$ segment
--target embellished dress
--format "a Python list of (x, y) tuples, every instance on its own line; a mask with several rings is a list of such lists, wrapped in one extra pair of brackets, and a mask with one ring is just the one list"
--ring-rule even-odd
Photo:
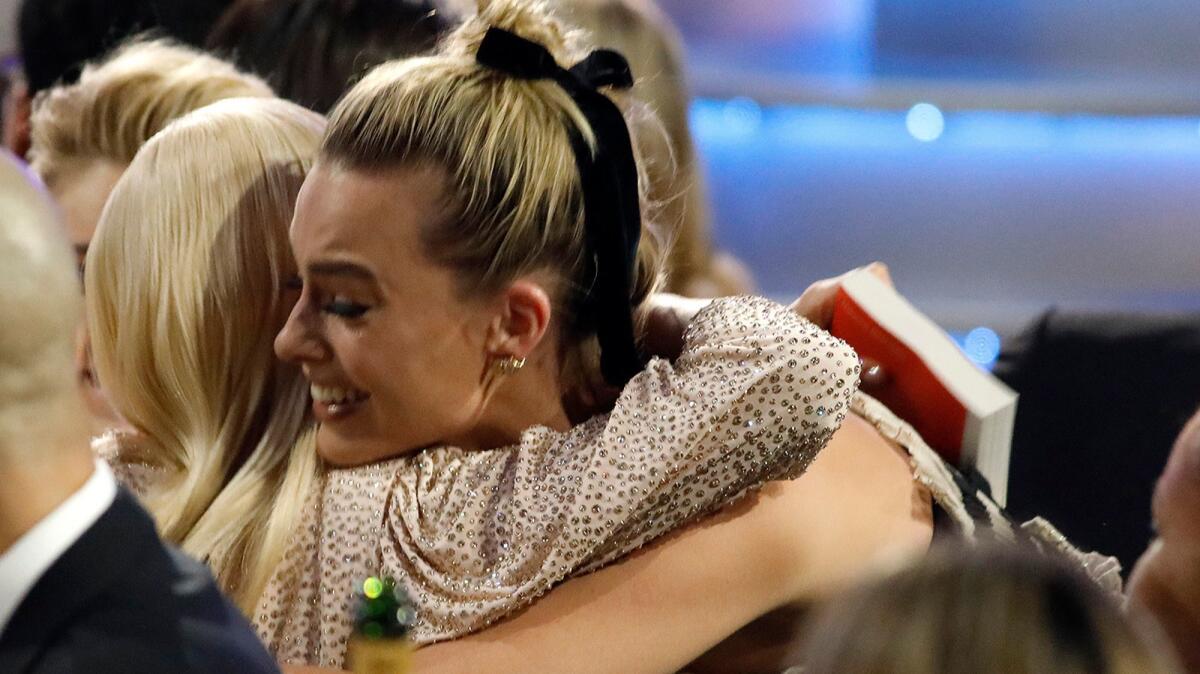
[(482, 629), (531, 603), (565, 579), (603, 567), (671, 531), (715, 511), (769, 481), (800, 476), (844, 420), (857, 387), (860, 360), (848, 346), (782, 306), (760, 297), (717, 299), (699, 312), (686, 331), (683, 352), (673, 363), (655, 358), (625, 386), (613, 410), (560, 433), (542, 426), (526, 429), (517, 445), (475, 452), (447, 446), (361, 467), (324, 470), (307, 502), (284, 557), (261, 597), (253, 621), (268, 649), (283, 663), (343, 667), (352, 626), (354, 589), (369, 575), (392, 575), (406, 588), (418, 609), (411, 639), (420, 645), (460, 637)]

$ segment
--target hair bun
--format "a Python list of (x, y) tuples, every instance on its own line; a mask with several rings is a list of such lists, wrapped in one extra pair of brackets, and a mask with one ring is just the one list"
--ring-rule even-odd
[(501, 28), (545, 46), (560, 64), (566, 67), (581, 58), (579, 34), (558, 19), (548, 3), (543, 0), (477, 0), (478, 12), (463, 23), (447, 40), (443, 49), (444, 54), (474, 57), (489, 27)]

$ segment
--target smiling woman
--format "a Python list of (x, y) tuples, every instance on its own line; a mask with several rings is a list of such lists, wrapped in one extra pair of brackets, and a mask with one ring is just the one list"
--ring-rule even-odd
[[(276, 344), (279, 356), (300, 362), (313, 385), (314, 411), (321, 423), (318, 446), (323, 457), (336, 464), (356, 464), (383, 459), (437, 444), (451, 444), (464, 449), (484, 449), (516, 443), (525, 428), (539, 425), (565, 432), (571, 425), (562, 404), (558, 347), (547, 333), (557, 321), (546, 286), (554, 274), (545, 270), (515, 281), (501, 293), (462, 295), (460, 274), (426, 254), (420, 233), (427, 224), (444, 222), (444, 172), (430, 168), (395, 169), (379, 173), (356, 172), (328, 163), (320, 165), (301, 193), (291, 237), (307, 288)], [(526, 361), (521, 371), (505, 377), (494, 376), (495, 364), (506, 357)]]
[[(569, 72), (553, 64), (580, 61), (574, 35), (548, 16), (542, 3), (495, 0), (456, 32), (437, 55), (387, 63), (366, 75), (334, 109), (320, 156), (299, 194), (291, 236), (302, 292), (274, 346), (281, 359), (299, 364), (310, 383), (320, 456), (342, 468), (329, 471), (309, 501), (288, 553), (259, 603), (255, 619), (270, 648), (286, 663), (342, 665), (350, 629), (349, 585), (379, 572), (396, 576), (418, 605), (411, 637), (418, 645), (464, 636), (522, 609), (568, 577), (599, 568), (775, 479), (802, 474), (845, 417), (858, 376), (858, 359), (847, 346), (785, 308), (755, 297), (686, 304), (654, 295), (660, 260), (643, 203), (636, 151), (619, 108), (597, 86), (628, 84), (623, 58), (611, 52), (595, 53)], [(655, 338), (674, 359), (646, 358), (640, 351)]]
[[(600, 53), (563, 81), (522, 77), (505, 57), (541, 49), (515, 33), (536, 35), (571, 62), (568, 34), (538, 4), (497, 0), (459, 31), (439, 56), (382, 65), (346, 96), (317, 156), (320, 117), (278, 100), (233, 100), (205, 108), (172, 124), (141, 150), (113, 193), (88, 258), (86, 281), (100, 376), (137, 432), (100, 442), (119, 474), (150, 503), (165, 533), (210, 563), (278, 658), (293, 663), (343, 665), (352, 619), (350, 588), (370, 575), (392, 575), (407, 589), (418, 607), (411, 638), (420, 645), (461, 637), (514, 614), (569, 578), (607, 565), (776, 479), (802, 475), (845, 418), (858, 377), (858, 359), (847, 346), (788, 309), (758, 297), (693, 303), (652, 294), (658, 262), (638, 204), (639, 175), (621, 112), (593, 83), (621, 83), (620, 56)], [(730, 561), (744, 572), (779, 556), (766, 548)], [(297, 364), (306, 376), (319, 429), (314, 441)], [(750, 604), (766, 608), (780, 574), (745, 574), (773, 580)], [(907, 497), (912, 475), (901, 463), (899, 489)], [(291, 249), (285, 239), (294, 201)]]

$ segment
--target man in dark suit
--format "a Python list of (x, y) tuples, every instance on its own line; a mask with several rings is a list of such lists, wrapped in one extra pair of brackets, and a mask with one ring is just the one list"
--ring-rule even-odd
[(0, 671), (6, 674), (66, 672), (106, 673), (269, 672), (279, 671), (243, 617), (219, 593), (206, 569), (160, 542), (151, 519), (115, 481), (110, 470), (90, 453), (86, 416), (75, 385), (73, 359), (76, 324), (82, 312), (73, 260), (48, 197), (11, 156), (0, 152), (0, 341)]

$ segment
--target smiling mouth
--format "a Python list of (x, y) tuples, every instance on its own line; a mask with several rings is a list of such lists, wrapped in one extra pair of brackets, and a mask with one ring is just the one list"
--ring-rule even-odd
[(321, 421), (333, 421), (347, 416), (357, 410), (363, 402), (370, 398), (370, 394), (359, 390), (314, 384), (310, 384), (310, 393), (312, 397), (314, 412)]

